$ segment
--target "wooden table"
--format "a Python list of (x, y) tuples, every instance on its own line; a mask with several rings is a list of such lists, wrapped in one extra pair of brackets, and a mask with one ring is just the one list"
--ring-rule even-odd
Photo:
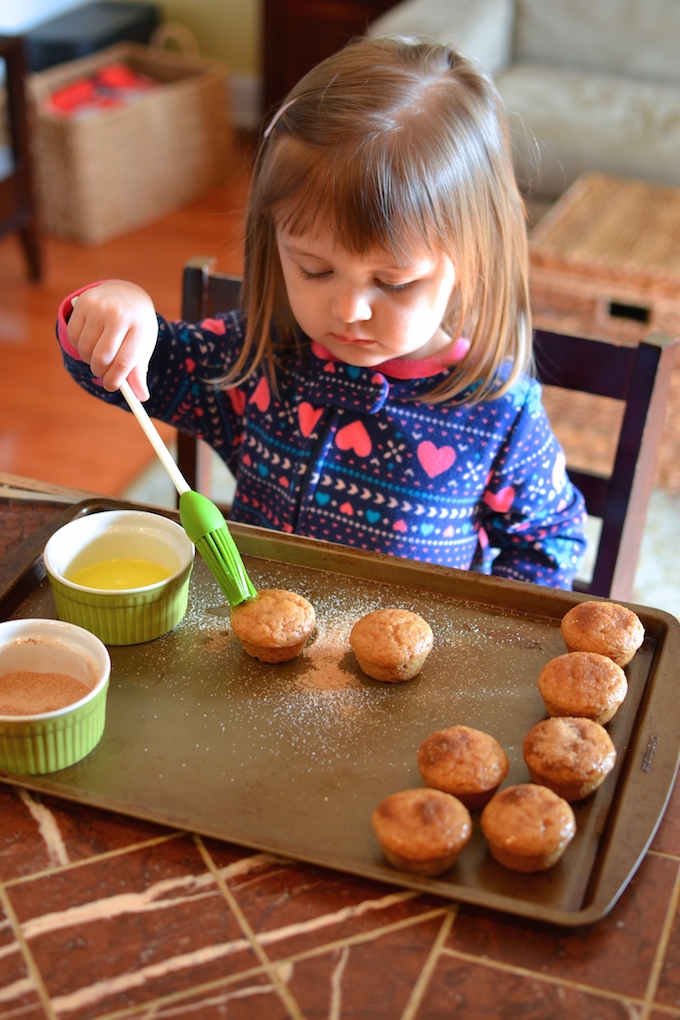
[[(586, 173), (577, 179), (532, 231), (530, 243), (532, 301), (536, 323), (546, 328), (595, 335), (633, 343), (651, 331), (676, 335), (680, 330), (680, 189)], [(548, 406), (557, 432), (563, 427), (589, 467), (598, 467), (616, 418), (616, 409), (605, 405), (594, 410), (591, 402), (564, 404), (551, 395)], [(680, 365), (673, 374), (666, 425), (660, 450), (656, 482), (670, 491), (680, 492)]]
[[(534, 1017), (662, 1020), (680, 1015), (680, 788), (676, 786), (663, 822), (636, 875), (610, 914), (590, 928), (564, 930), (257, 853), (224, 843), (0, 784), (0, 1016), (5, 1020), (89, 1020), (95, 1018), (235, 1020), (331, 1017), (424, 1020)], [(73, 490), (34, 491), (38, 484), (0, 476), (0, 557), (64, 510), (64, 501), (79, 499)]]

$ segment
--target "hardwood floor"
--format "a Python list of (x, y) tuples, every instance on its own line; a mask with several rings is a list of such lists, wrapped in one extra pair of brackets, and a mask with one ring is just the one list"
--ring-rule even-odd
[[(44, 236), (44, 273), (41, 283), (30, 283), (18, 235), (0, 237), (0, 470), (111, 496), (119, 496), (155, 457), (137, 422), (127, 413), (104, 405), (81, 391), (64, 371), (55, 334), (55, 320), (60, 301), (79, 286), (102, 278), (130, 278), (148, 290), (162, 315), (173, 317), (179, 314), (182, 264), (194, 255), (214, 255), (221, 270), (241, 273), (243, 212), (247, 193), (252, 146), (248, 139), (238, 139), (239, 150), (229, 179), (199, 200), (147, 226), (92, 248)], [(166, 440), (172, 436), (172, 430), (162, 425), (160, 431)]]

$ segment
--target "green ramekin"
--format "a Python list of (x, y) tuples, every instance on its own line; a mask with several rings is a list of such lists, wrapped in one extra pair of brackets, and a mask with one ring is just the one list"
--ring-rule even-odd
[[(151, 512), (119, 510), (98, 512), (70, 522), (56, 532), (45, 546), (44, 559), (58, 617), (87, 629), (108, 645), (129, 645), (150, 641), (171, 631), (186, 615), (189, 585), (194, 559), (194, 547), (182, 528), (169, 518)], [(103, 590), (77, 585), (65, 576), (69, 571), (104, 559), (125, 557), (148, 559), (172, 571), (167, 579), (144, 587), (122, 590)]]
[(0, 625), (0, 677), (15, 672), (65, 673), (83, 681), (91, 688), (89, 694), (73, 704), (55, 711), (30, 715), (0, 715), (0, 768), (17, 773), (40, 774), (65, 768), (78, 762), (93, 750), (101, 739), (105, 726), (107, 697), (111, 665), (109, 654), (103, 643), (89, 631), (66, 622), (46, 619), (11, 620)]

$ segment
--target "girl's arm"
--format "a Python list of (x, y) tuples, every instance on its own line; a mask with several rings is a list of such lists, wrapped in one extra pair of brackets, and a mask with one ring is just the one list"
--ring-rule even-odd
[[(143, 289), (132, 283), (112, 279), (87, 288), (77, 294), (77, 300), (67, 299), (71, 306), (71, 313), (66, 325), (66, 338), (70, 351), (89, 366), (94, 376), (100, 379), (105, 391), (116, 392), (123, 380), (128, 379), (133, 390), (142, 401), (148, 398), (147, 376), (148, 366), (158, 338), (158, 324), (155, 309), (150, 297)], [(66, 320), (67, 308), (63, 308)]]
[[(229, 313), (192, 324), (179, 320), (167, 321), (157, 314), (154, 319), (153, 329), (149, 328), (140, 359), (130, 375), (131, 385), (134, 372), (143, 380), (147, 373), (140, 368), (145, 364), (148, 339), (151, 333), (158, 338), (148, 361), (148, 381), (135, 390), (151, 416), (184, 432), (204, 439), (234, 471), (242, 427), (242, 417), (246, 396), (238, 388), (226, 392), (215, 389), (211, 381), (227, 372), (239, 356), (243, 343), (244, 327), (239, 313)], [(99, 299), (96, 294), (104, 284), (95, 284), (64, 299), (59, 309), (56, 330), (66, 370), (74, 381), (92, 396), (128, 411), (127, 404), (118, 390), (106, 390), (95, 371), (83, 358), (70, 337), (70, 328), (77, 309), (89, 309), (90, 302), (85, 300), (91, 293), (99, 310)], [(113, 377), (108, 376), (108, 385), (116, 386)], [(129, 348), (139, 350), (135, 342)]]

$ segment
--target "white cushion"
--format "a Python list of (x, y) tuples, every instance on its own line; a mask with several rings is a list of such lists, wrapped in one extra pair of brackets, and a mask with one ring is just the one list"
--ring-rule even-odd
[(680, 178), (680, 90), (672, 86), (626, 79), (612, 75), (584, 73), (557, 67), (517, 64), (497, 78), (497, 84), (506, 101), (510, 117), (519, 183), (535, 194), (557, 196), (582, 172), (595, 171), (610, 175), (641, 179), (678, 186)]
[(680, 82), (680, 62), (678, 55), (680, 40), (680, 3), (675, 0), (517, 0), (515, 52), (516, 59), (585, 67), (605, 72), (618, 72), (624, 75)]
[(373, 36), (399, 35), (434, 40), (446, 45), (452, 45), (462, 54), (476, 61), (493, 76), (509, 64), (512, 58), (515, 0), (404, 0), (369, 24), (368, 33)]

